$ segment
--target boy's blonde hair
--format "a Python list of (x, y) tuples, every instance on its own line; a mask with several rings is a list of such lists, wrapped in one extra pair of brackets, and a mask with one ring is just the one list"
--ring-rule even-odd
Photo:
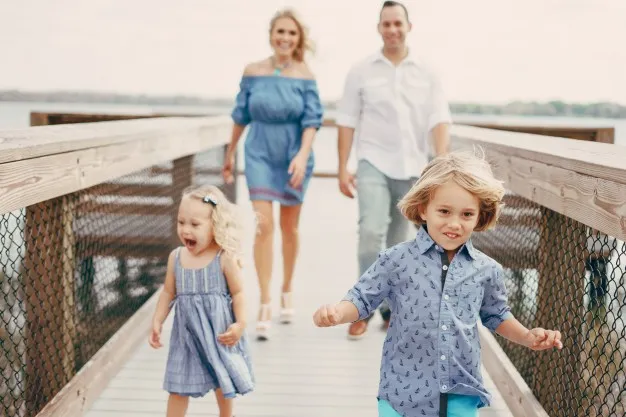
[(424, 210), (431, 200), (437, 188), (451, 180), (478, 198), (479, 202), (479, 217), (478, 222), (474, 230), (479, 231), (487, 230), (495, 225), (499, 217), (503, 205), (502, 200), (505, 193), (503, 182), (496, 179), (493, 175), (490, 164), (484, 159), (484, 155), (480, 157), (474, 153), (465, 151), (457, 151), (433, 159), (424, 169), (420, 178), (398, 204), (398, 208), (407, 219), (418, 225), (425, 223), (419, 213)]
[(213, 224), (214, 241), (221, 247), (220, 248), (235, 258), (241, 267), (242, 241), (242, 230), (240, 217), (238, 207), (229, 201), (224, 194), (218, 187), (210, 185), (192, 186), (185, 189), (182, 193), (183, 197), (187, 197), (201, 201), (212, 206), (211, 220)]

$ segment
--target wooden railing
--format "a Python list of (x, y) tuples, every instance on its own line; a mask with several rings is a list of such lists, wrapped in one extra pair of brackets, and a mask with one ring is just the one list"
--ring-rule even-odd
[[(507, 403), (516, 415), (547, 415), (539, 403), (552, 415), (575, 416), (612, 416), (625, 406), (624, 375), (612, 370), (612, 366), (622, 367), (626, 344), (624, 338), (611, 334), (610, 328), (624, 328), (626, 324), (619, 313), (626, 307), (626, 300), (618, 295), (626, 290), (626, 273), (620, 259), (626, 255), (623, 242), (626, 238), (626, 148), (609, 144), (455, 125), (452, 130), (453, 147), (469, 149), (479, 146), (485, 150), (497, 176), (504, 180), (509, 194), (503, 217), (509, 217), (508, 225), (517, 223), (517, 229), (504, 227), (477, 238), (477, 246), (500, 262), (511, 274), (518, 291), (532, 293), (521, 296), (517, 311), (539, 326), (562, 329), (566, 348), (560, 353), (530, 355), (499, 339), (518, 368), (512, 367), (490, 335), (482, 332), (486, 367), (507, 398)], [(536, 285), (536, 290), (529, 291), (527, 287)], [(607, 299), (608, 290), (615, 294)]]
[(615, 129), (611, 127), (588, 127), (548, 126), (524, 125), (514, 125), (506, 123), (499, 124), (493, 123), (466, 123), (467, 125), (477, 127), (512, 132), (527, 133), (545, 136), (566, 138), (593, 142), (608, 143), (613, 144), (615, 136)]
[[(481, 326), (484, 364), (516, 416), (556, 416), (559, 408), (566, 417), (607, 415), (607, 407), (617, 410), (626, 405), (626, 376), (608, 368), (626, 365), (620, 358), (626, 357), (626, 337), (607, 336), (607, 329), (616, 326), (626, 328), (626, 321), (615, 317), (626, 308), (626, 298), (610, 300), (612, 311), (606, 311), (606, 298), (610, 286), (616, 294), (626, 293), (626, 249), (623, 243), (626, 238), (626, 148), (613, 145), (614, 128), (577, 128), (537, 126), (486, 125), (482, 127), (456, 125), (451, 128), (452, 150), (481, 148), (493, 165), (496, 176), (504, 181), (507, 191), (504, 210), (494, 231), (475, 234), (475, 244), (484, 252), (496, 259), (510, 276), (514, 310), (527, 325), (562, 329), (566, 347), (561, 354), (529, 354), (494, 336)], [(623, 387), (614, 400), (610, 393), (617, 385)], [(334, 120), (326, 120), (325, 126), (334, 127)], [(596, 343), (603, 347), (604, 354), (598, 354)], [(593, 367), (590, 363), (602, 363), (602, 370)], [(612, 268), (612, 277), (607, 276), (607, 267)], [(558, 373), (553, 370), (554, 366), (562, 367)]]
[[(193, 182), (196, 175), (204, 175), (219, 184), (219, 161), (208, 167), (194, 166), (194, 156), (216, 148), (222, 153), (229, 138), (231, 122), (227, 117), (173, 117), (91, 123), (82, 116), (73, 118), (81, 124), (50, 126), (0, 132), (0, 216), (24, 216), (23, 270), (16, 275), (24, 293), (27, 325), (23, 333), (26, 352), (25, 401), (31, 404), (20, 415), (31, 415), (42, 408), (40, 416), (75, 416), (88, 408), (112, 374), (121, 366), (143, 336), (155, 301), (154, 295), (134, 307), (133, 313), (105, 344), (83, 364), (75, 362), (81, 356), (73, 353), (81, 330), (76, 314), (78, 278), (93, 275), (93, 256), (162, 258), (167, 248), (152, 235), (112, 232), (103, 236), (77, 229), (78, 217), (92, 215), (161, 216), (154, 228), (171, 228), (171, 220), (180, 190)], [(537, 355), (532, 361), (538, 377), (529, 378), (518, 351), (482, 330), (484, 362), (516, 416), (547, 416), (545, 409), (554, 406), (549, 397), (559, 395), (564, 408), (589, 396), (590, 373), (597, 377), (598, 371), (588, 370), (583, 360), (594, 353), (587, 349), (584, 338), (591, 330), (597, 341), (602, 329), (593, 322), (589, 323), (583, 310), (585, 270), (591, 258), (611, 257), (617, 246), (590, 245), (598, 235), (622, 242), (626, 239), (626, 148), (599, 143), (465, 126), (452, 127), (453, 148), (483, 147), (508, 190), (507, 209), (500, 222), (500, 230), (538, 237), (519, 246), (504, 233), (504, 239), (478, 241), (478, 247), (501, 262), (522, 283), (529, 280), (517, 272), (533, 269), (538, 273), (534, 318), (538, 324), (563, 329), (566, 348), (560, 356)], [(118, 181), (140, 171), (149, 178), (165, 175), (169, 180), (166, 186), (147, 182), (131, 185)], [(622, 341), (605, 338), (599, 342), (616, 362)], [(592, 388), (600, 391), (604, 380), (619, 380), (620, 374), (607, 370)], [(167, 198), (167, 203), (152, 203), (150, 210), (132, 199), (158, 197)], [(563, 369), (556, 377), (543, 369), (550, 357)], [(33, 124), (54, 123), (53, 119), (34, 114)], [(34, 389), (47, 383), (56, 385), (43, 396)], [(55, 292), (62, 295), (43, 301), (41, 295)], [(322, 178), (336, 176), (336, 172), (315, 173)], [(566, 410), (567, 417), (581, 415), (579, 410)], [(333, 127), (333, 120), (326, 120), (324, 126)], [(60, 117), (56, 120), (65, 123), (70, 119)], [(561, 252), (566, 260), (553, 257)], [(50, 345), (58, 349), (51, 354)], [(519, 305), (522, 312), (529, 306)]]
[[(3, 253), (0, 271), (0, 301), (5, 320), (0, 322), (1, 386), (0, 416), (77, 416), (88, 408), (110, 377), (122, 365), (139, 341), (143, 340), (155, 302), (154, 294), (162, 276), (150, 270), (163, 267), (175, 236), (176, 211), (182, 189), (196, 181), (218, 185), (234, 199), (235, 185), (225, 186), (214, 172), (219, 170), (230, 135), (231, 120), (224, 117), (170, 117), (46, 126), (0, 131), (0, 249)], [(98, 259), (112, 259), (118, 266), (111, 271), (96, 271)], [(129, 261), (142, 263), (140, 276), (131, 277)], [(34, 115), (33, 123), (42, 123), (42, 115)], [(131, 285), (138, 286), (139, 294), (131, 292)], [(16, 323), (13, 329), (4, 327), (6, 323)]]

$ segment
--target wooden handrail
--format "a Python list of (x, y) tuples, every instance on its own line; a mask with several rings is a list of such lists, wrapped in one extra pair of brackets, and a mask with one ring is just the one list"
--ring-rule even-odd
[(497, 176), (505, 181), (506, 188), (515, 193), (604, 233), (622, 240), (626, 240), (626, 147), (568, 139), (513, 132), (506, 132), (466, 126), (454, 126), (451, 130), (453, 146), (458, 147), (470, 148), (477, 145), (485, 149)]
[(37, 127), (0, 131), (0, 215), (5, 213), (70, 193), (158, 164), (227, 144), (230, 138), (231, 121), (225, 117), (207, 117), (203, 118), (174, 118), (130, 120)]
[[(195, 118), (187, 117), (172, 117), (145, 119), (124, 120), (101, 122), (41, 126), (7, 130), (0, 130), (0, 164), (80, 150), (98, 148), (128, 142), (137, 142), (146, 138), (171, 137), (176, 134), (197, 136), (206, 134), (207, 129), (211, 130), (217, 128), (229, 128), (231, 123), (229, 118), (222, 116), (212, 117)], [(230, 138), (226, 137), (213, 138), (220, 140), (219, 145)]]
[[(479, 146), (485, 149), (498, 177), (505, 181), (507, 189), (528, 199), (616, 238), (626, 241), (626, 147), (611, 144), (566, 138), (453, 124), (451, 128), (452, 148)], [(335, 126), (334, 119), (326, 119), (323, 126), (330, 127)], [(576, 130), (571, 128), (570, 133)]]
[[(171, 117), (48, 126), (0, 131), (0, 214), (66, 194), (160, 163), (228, 143), (232, 121), (226, 116), (209, 117)], [(626, 240), (626, 147), (607, 144), (458, 125), (454, 125), (451, 130), (454, 145), (467, 146), (479, 145), (487, 149), (497, 172), (511, 191), (617, 238)], [(336, 178), (336, 172), (315, 172), (315, 177)], [(334, 127), (334, 119), (325, 119), (324, 126)]]
[(547, 136), (553, 136), (602, 143), (607, 143), (614, 144), (615, 128), (611, 127), (597, 127), (550, 125), (528, 125), (496, 123), (482, 123), (472, 122), (470, 123), (462, 123), (466, 125), (484, 128), (516, 132), (536, 134)]
[(511, 132), (459, 125), (454, 125), (451, 129), (451, 134), (455, 140), (470, 144), (483, 145), (507, 155), (543, 163), (582, 174), (626, 184), (626, 147), (603, 143), (593, 142), (525, 133)]

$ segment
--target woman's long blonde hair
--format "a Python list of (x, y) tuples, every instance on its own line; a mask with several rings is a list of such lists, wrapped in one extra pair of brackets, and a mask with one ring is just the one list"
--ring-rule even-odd
[(239, 208), (228, 200), (224, 194), (218, 187), (210, 185), (205, 185), (201, 186), (193, 186), (186, 188), (183, 192), (183, 196), (201, 201), (212, 206), (211, 219), (213, 226), (213, 234), (215, 242), (219, 245), (222, 250), (235, 258), (240, 266), (242, 265), (242, 226)]
[(295, 10), (291, 8), (286, 8), (276, 12), (270, 22), (269, 35), (270, 33), (270, 42), (272, 32), (278, 19), (285, 18), (289, 18), (294, 21), (299, 31), (300, 38), (297, 46), (293, 53), (293, 59), (300, 62), (303, 62), (306, 51), (313, 53), (315, 52), (315, 46), (309, 36), (309, 30)]

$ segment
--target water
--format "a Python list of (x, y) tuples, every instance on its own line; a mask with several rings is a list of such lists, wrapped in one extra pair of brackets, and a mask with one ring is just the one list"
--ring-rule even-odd
[(224, 113), (224, 108), (206, 106), (202, 107), (196, 106), (168, 106), (162, 105), (146, 106), (142, 105), (79, 103), (58, 103), (36, 102), (0, 102), (0, 129), (6, 129), (21, 128), (30, 126), (30, 112), (85, 113), (126, 114), (148, 115), (154, 113), (197, 114), (207, 114)]
[[(30, 112), (59, 112), (125, 114), (140, 114), (162, 113), (185, 114), (229, 114), (230, 108), (223, 107), (201, 106), (153, 105), (154, 106), (135, 105), (80, 103), (13, 102), (12, 102), (0, 102), (0, 129), (24, 128), (30, 126)], [(454, 115), (454, 121), (458, 123), (481, 122), (523, 125), (535, 125), (585, 127), (615, 127), (615, 143), (626, 147), (626, 119), (581, 118), (573, 117), (532, 116), (484, 115), (459, 115)]]

